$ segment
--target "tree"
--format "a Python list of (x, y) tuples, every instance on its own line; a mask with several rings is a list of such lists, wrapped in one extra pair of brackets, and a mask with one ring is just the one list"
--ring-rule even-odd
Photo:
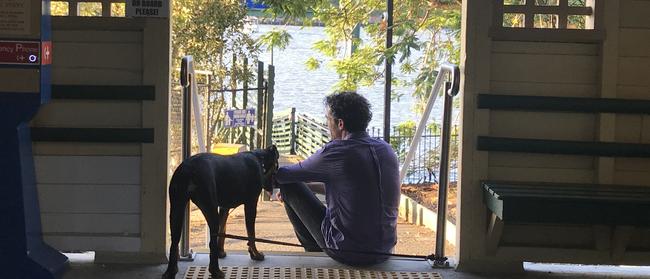
[[(102, 7), (101, 3), (87, 3), (79, 2), (77, 10), (79, 16), (95, 16), (99, 17), (102, 16)], [(53, 1), (50, 6), (51, 16), (69, 16), (69, 3), (60, 1)], [(125, 3), (110, 3), (111, 16), (118, 17), (125, 17)]]
[(286, 30), (282, 30), (274, 28), (274, 29), (261, 36), (258, 40), (258, 46), (262, 47), (263, 46), (271, 50), (271, 65), (275, 64), (274, 63), (274, 48), (278, 48), (280, 50), (284, 50), (288, 46), (290, 41), (292, 37)]
[[(394, 1), (394, 23), (393, 30), (395, 44), (389, 49), (385, 49), (386, 23), (382, 20), (374, 20), (386, 7), (386, 0), (341, 0), (337, 1), (323, 0), (296, 0), (292, 1), (276, 0), (260, 0), (269, 7), (269, 14), (277, 16), (300, 18), (304, 21), (315, 20), (324, 23), (327, 39), (315, 43), (314, 47), (328, 58), (329, 65), (333, 67), (340, 77), (339, 81), (335, 86), (335, 91), (355, 90), (360, 86), (368, 86), (384, 77), (384, 70), (381, 66), (386, 59), (392, 63), (399, 62), (398, 70), (404, 73), (417, 73), (417, 79), (400, 82), (415, 86), (414, 96), (425, 101), (436, 76), (440, 61), (446, 60), (458, 64), (460, 53), (460, 1), (440, 0), (412, 0)], [(369, 39), (362, 41), (352, 35), (357, 23), (362, 26)], [(312, 58), (307, 61), (308, 68), (317, 68), (324, 62)], [(416, 58), (411, 57), (415, 49), (423, 52), (422, 57)], [(357, 50), (350, 54), (346, 42), (350, 42)], [(307, 12), (313, 13), (313, 18), (306, 18)]]
[(195, 62), (195, 68), (205, 70), (210, 73), (207, 78), (211, 81), (205, 80), (199, 82), (216, 85), (215, 88), (207, 88), (204, 99), (206, 103), (207, 141), (208, 151), (213, 143), (225, 141), (226, 131), (221, 125), (224, 116), (222, 112), (226, 105), (223, 89), (225, 84), (237, 86), (232, 77), (238, 77), (240, 81), (247, 82), (252, 76), (249, 69), (244, 69), (241, 63), (236, 63), (232, 57), (237, 57), (237, 61), (242, 61), (244, 57), (248, 57), (251, 62), (256, 59), (258, 50), (254, 40), (244, 30), (244, 25), (246, 14), (246, 8), (239, 0), (179, 0), (173, 1), (172, 12), (173, 16), (172, 25), (172, 56), (174, 69), (179, 69), (181, 58), (186, 55), (192, 55)]

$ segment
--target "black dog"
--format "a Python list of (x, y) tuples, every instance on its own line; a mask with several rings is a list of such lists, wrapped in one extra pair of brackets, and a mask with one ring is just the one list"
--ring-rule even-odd
[(255, 236), (255, 225), (257, 201), (263, 187), (267, 191), (272, 192), (272, 175), (277, 171), (279, 154), (275, 146), (271, 146), (265, 149), (239, 153), (229, 156), (224, 156), (207, 153), (203, 153), (192, 156), (179, 165), (172, 176), (169, 189), (170, 209), (171, 244), (167, 271), (163, 274), (162, 279), (173, 279), (178, 271), (177, 263), (179, 255), (178, 245), (180, 240), (186, 206), (190, 200), (200, 208), (210, 228), (210, 259), (209, 270), (213, 278), (224, 278), (224, 273), (219, 269), (218, 259), (226, 256), (224, 249), (224, 238), (217, 235), (225, 233), (225, 228), (229, 210), (244, 203), (245, 209), (245, 219), (248, 238), (248, 251), (252, 260), (264, 260), (264, 255), (257, 250), (254, 240)]

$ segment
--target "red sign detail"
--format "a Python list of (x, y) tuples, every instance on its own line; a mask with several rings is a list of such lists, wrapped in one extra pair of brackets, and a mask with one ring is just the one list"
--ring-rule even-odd
[(0, 41), (0, 64), (11, 65), (40, 65), (40, 53), (41, 47), (40, 42), (26, 41)]
[(45, 41), (41, 43), (42, 47), (42, 60), (41, 65), (50, 65), (52, 62), (52, 42), (50, 41)]

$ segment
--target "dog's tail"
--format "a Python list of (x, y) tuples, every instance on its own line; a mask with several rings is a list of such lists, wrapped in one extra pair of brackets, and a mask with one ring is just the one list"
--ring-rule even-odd
[(170, 259), (171, 261), (173, 256), (176, 261), (178, 257), (178, 245), (180, 241), (185, 215), (185, 209), (190, 199), (188, 189), (191, 179), (191, 173), (187, 170), (187, 166), (183, 163), (175, 170), (175, 171), (171, 179), (169, 190), (170, 210), (169, 220), (170, 222), (171, 238)]

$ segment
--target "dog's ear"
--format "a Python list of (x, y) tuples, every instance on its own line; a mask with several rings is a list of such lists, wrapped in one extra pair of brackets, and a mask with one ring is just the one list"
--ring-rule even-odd
[(271, 148), (271, 152), (277, 156), (275, 157), (278, 157), (279, 153), (277, 149), (276, 145), (272, 145)]

